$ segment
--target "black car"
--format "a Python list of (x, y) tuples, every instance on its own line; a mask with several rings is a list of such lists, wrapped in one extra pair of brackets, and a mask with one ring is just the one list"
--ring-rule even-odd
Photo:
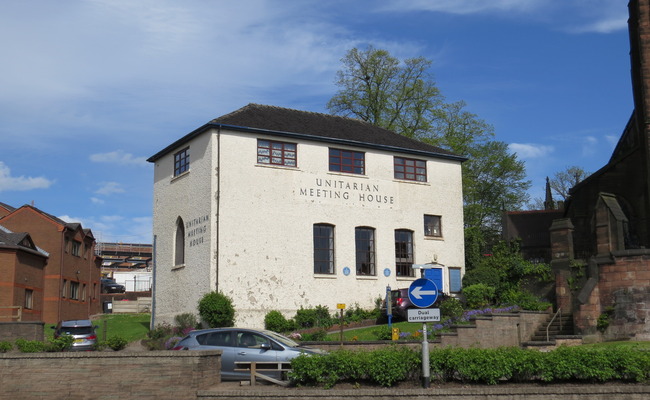
[(115, 280), (108, 278), (102, 278), (101, 281), (101, 289), (102, 293), (125, 293), (126, 290), (124, 285), (118, 284)]

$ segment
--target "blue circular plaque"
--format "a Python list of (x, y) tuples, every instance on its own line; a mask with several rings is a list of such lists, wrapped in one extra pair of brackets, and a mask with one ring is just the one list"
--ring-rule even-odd
[(347, 276), (350, 274), (350, 268), (348, 267), (344, 267), (343, 269), (343, 273), (346, 277)]
[(385, 277), (389, 277), (391, 273), (391, 272), (390, 268), (385, 268), (383, 272)]

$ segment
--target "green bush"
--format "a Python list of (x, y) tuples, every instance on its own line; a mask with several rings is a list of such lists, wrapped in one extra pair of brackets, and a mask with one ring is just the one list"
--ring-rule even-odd
[(293, 321), (287, 320), (282, 313), (276, 310), (272, 310), (265, 315), (264, 322), (265, 329), (280, 333), (287, 332), (293, 330)]
[[(518, 348), (481, 349), (477, 348), (454, 348), (432, 349), (430, 353), (430, 364), (431, 380), (439, 382), (457, 381), (469, 384), (495, 384), (503, 382), (543, 382), (547, 383), (620, 381), (627, 382), (648, 382), (650, 378), (650, 352), (627, 348), (612, 348), (596, 349), (577, 346), (573, 347), (561, 347), (550, 352), (543, 352)], [(340, 382), (351, 382), (368, 381), (383, 386), (392, 386), (400, 382), (419, 379), (421, 367), (420, 354), (405, 347), (391, 346), (386, 348), (369, 352), (334, 351), (326, 355), (311, 356), (303, 355), (293, 360), (290, 377), (296, 385), (320, 385), (331, 387)]]
[(13, 345), (10, 342), (6, 341), (0, 341), (0, 353), (5, 353), (13, 349)]
[(448, 298), (441, 302), (440, 307), (439, 305), (441, 315), (442, 317), (453, 318), (457, 318), (463, 315), (464, 310), (461, 302), (457, 299), (452, 297), (448, 297)]
[(47, 341), (44, 346), (44, 350), (50, 352), (56, 352), (63, 351), (69, 349), (72, 345), (74, 341), (73, 337), (69, 335), (62, 335), (57, 338), (52, 338)]
[(122, 337), (117, 335), (111, 337), (106, 340), (106, 345), (110, 348), (115, 351), (118, 351), (124, 349), (128, 345), (128, 341)]
[(220, 292), (213, 291), (204, 295), (200, 300), (198, 306), (199, 315), (211, 328), (224, 327), (229, 327), (234, 325), (235, 311), (232, 303), (232, 299), (226, 295)]
[(464, 295), (469, 309), (478, 309), (483, 308), (490, 304), (495, 296), (495, 288), (484, 284), (480, 283), (465, 287), (461, 290)]
[[(372, 310), (365, 310), (360, 308), (358, 304), (353, 305), (355, 306), (349, 308), (345, 310), (344, 315), (344, 322), (348, 323), (353, 322), (358, 322), (369, 319), (377, 319), (380, 315), (380, 308), (376, 307)], [(338, 320), (339, 318), (335, 318)]]
[(191, 313), (183, 313), (175, 316), (174, 321), (176, 325), (182, 333), (183, 332), (188, 331), (194, 329), (198, 326), (198, 321), (195, 315)]
[(297, 311), (294, 319), (297, 329), (303, 329), (318, 327), (328, 328), (333, 325), (333, 321), (328, 309), (327, 306), (320, 306), (320, 305), (313, 308), (308, 308), (306, 309), (302, 307)]
[(543, 311), (552, 306), (551, 303), (541, 301), (534, 295), (526, 290), (513, 288), (504, 291), (501, 295), (501, 304), (506, 305), (518, 305), (521, 309), (533, 311)]
[(303, 333), (302, 336), (302, 341), (325, 341), (327, 337), (327, 331), (324, 329), (319, 329), (311, 333)]
[(20, 338), (15, 341), (16, 346), (22, 353), (32, 353), (41, 352), (45, 351), (45, 343), (40, 341), (30, 341)]
[(368, 352), (340, 350), (332, 352), (326, 355), (302, 355), (292, 360), (292, 371), (288, 374), (294, 385), (322, 385), (328, 388), (333, 386), (338, 382), (349, 381), (354, 382), (367, 381), (384, 386), (392, 386), (398, 382), (413, 378), (418, 375), (419, 353), (404, 347), (392, 347)]

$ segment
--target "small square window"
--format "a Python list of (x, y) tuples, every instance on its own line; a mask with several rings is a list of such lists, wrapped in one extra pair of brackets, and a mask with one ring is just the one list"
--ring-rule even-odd
[(394, 157), (394, 178), (397, 179), (425, 182), (427, 181), (426, 161), (399, 157)]
[(428, 237), (442, 237), (441, 224), (441, 217), (433, 215), (424, 215), (424, 235)]
[(190, 162), (189, 147), (174, 154), (174, 176), (177, 176), (189, 170)]
[(329, 148), (329, 171), (358, 174), (365, 175), (365, 153), (338, 149)]
[(280, 166), (297, 167), (297, 145), (293, 143), (278, 142), (267, 140), (258, 139), (257, 157), (257, 161), (259, 164), (282, 165)]

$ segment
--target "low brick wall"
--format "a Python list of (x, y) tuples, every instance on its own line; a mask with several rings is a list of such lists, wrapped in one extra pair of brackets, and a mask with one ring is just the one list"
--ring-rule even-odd
[(16, 339), (21, 338), (28, 340), (33, 340), (44, 341), (44, 322), (0, 322), (0, 341), (8, 341), (12, 342)]
[(220, 399), (257, 400), (261, 399), (270, 400), (287, 400), (291, 399), (302, 400), (334, 400), (348, 398), (352, 398), (356, 400), (387, 400), (432, 399), (459, 400), (510, 400), (514, 399), (531, 400), (565, 399), (582, 400), (610, 400), (615, 399), (638, 400), (647, 400), (650, 396), (650, 385), (625, 384), (599, 385), (540, 385), (536, 384), (524, 385), (496, 385), (492, 386), (482, 385), (457, 385), (453, 387), (433, 385), (428, 389), (378, 388), (374, 389), (365, 388), (341, 390), (336, 387), (328, 390), (311, 388), (267, 389), (258, 386), (239, 389), (223, 388), (217, 387), (210, 390), (202, 390), (197, 393), (197, 399)]
[(13, 353), (0, 354), (0, 399), (76, 399), (195, 399), (197, 390), (213, 387), (220, 382), (220, 369), (221, 351), (199, 351), (109, 352)]

